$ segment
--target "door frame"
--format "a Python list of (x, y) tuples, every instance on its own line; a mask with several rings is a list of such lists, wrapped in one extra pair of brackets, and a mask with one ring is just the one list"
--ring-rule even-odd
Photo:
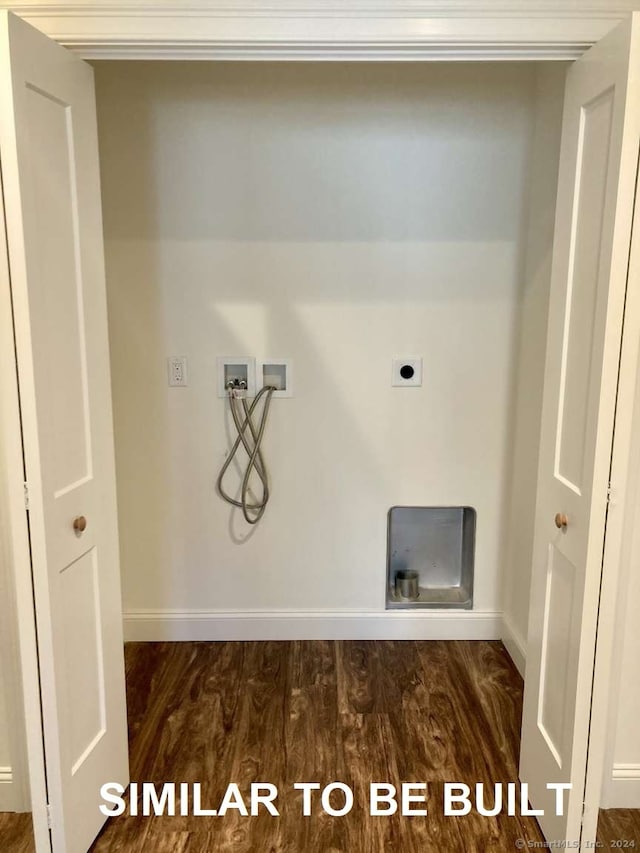
[[(266, 13), (250, 0), (232, 8), (222, 0), (176, 4), (154, 0), (117, 4), (104, 0), (86, 6), (73, 3), (34, 3), (29, 0), (8, 3), (0, 0), (0, 9), (8, 7), (56, 41), (87, 59), (162, 59), (422, 61), (451, 60), (476, 61), (575, 60), (627, 14), (640, 6), (640, 0), (618, 0), (613, 11), (609, 0), (591, 0), (587, 13), (577, 12), (574, 4), (558, 10), (556, 0), (531, 0), (524, 14), (507, 0), (404, 0), (401, 6), (393, 0), (369, 0), (369, 5), (353, 0), (341, 4), (320, 0), (306, 10), (285, 0), (272, 0)], [(0, 553), (0, 560), (8, 563), (16, 616), (16, 641), (20, 661), (34, 832), (38, 853), (50, 851), (35, 617), (27, 514), (24, 503), (22, 433), (9, 270), (6, 248), (4, 212), (0, 204), (0, 356), (4, 368), (0, 375), (0, 530), (9, 532), (5, 550)], [(628, 533), (623, 523), (625, 494), (635, 486), (626, 471), (634, 446), (631, 426), (635, 404), (640, 346), (640, 294), (629, 288), (625, 314), (612, 461), (612, 501), (607, 523), (603, 569), (582, 838), (594, 838), (605, 757), (605, 734), (610, 710), (609, 691), (615, 630), (613, 624)], [(640, 236), (634, 233), (628, 278), (640, 277)], [(640, 222), (640, 204), (636, 197), (636, 221)]]
[(633, 282), (640, 284), (640, 156), (639, 152), (625, 305), (609, 490), (610, 498), (606, 527), (596, 641), (582, 829), (582, 838), (595, 839), (606, 764), (610, 759), (611, 726), (618, 706), (619, 680), (615, 657), (624, 620), (620, 623), (615, 618), (626, 601), (626, 586), (632, 565), (638, 555), (633, 549), (633, 526), (636, 503), (640, 495), (640, 354), (640, 286), (633, 286)]
[(0, 167), (0, 361), (6, 369), (0, 371), (0, 528), (3, 534), (0, 558), (10, 598), (8, 602), (14, 613), (12, 642), (21, 671), (21, 691), (16, 696), (16, 706), (11, 716), (22, 713), (24, 722), (24, 744), (18, 736), (15, 750), (27, 755), (20, 763), (26, 771), (29, 784), (34, 837), (38, 853), (51, 850), (49, 827), (39, 669), (28, 517), (26, 506), (21, 413), (15, 345), (15, 335), (3, 192)]
[(87, 59), (354, 60), (362, 61), (575, 59), (613, 28), (625, 15), (639, 8), (638, 0), (531, 0), (524, 7), (518, 0), (299, 0), (236, 0), (188, 0), (178, 3), (173, 0), (97, 0), (91, 3), (28, 0), (0, 1), (0, 8), (9, 8), (55, 40)]

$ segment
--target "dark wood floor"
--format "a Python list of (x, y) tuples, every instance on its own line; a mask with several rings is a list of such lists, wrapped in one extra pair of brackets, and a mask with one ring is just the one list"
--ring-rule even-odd
[[(488, 783), (516, 781), (523, 683), (500, 642), (302, 642), (129, 644), (126, 650), (132, 780), (161, 783), (167, 781), (202, 782), (203, 802), (215, 808), (229, 782), (237, 782), (244, 794), (252, 781), (268, 781), (278, 786), (280, 816), (243, 817), (232, 811), (222, 817), (123, 817), (111, 818), (91, 849), (97, 853), (148, 851), (182, 853), (281, 851), (288, 853), (353, 853), (451, 851), (514, 851), (516, 839), (542, 840), (534, 819), (502, 816), (442, 816), (442, 782)], [(369, 782), (427, 781), (428, 785), (428, 817), (369, 816), (368, 807)], [(312, 817), (301, 817), (301, 794), (291, 789), (296, 781), (345, 782), (354, 789), (355, 806), (345, 817), (329, 817), (316, 808)]]
[(606, 810), (599, 810), (597, 840), (603, 844), (605, 849), (631, 849), (624, 846), (624, 842), (635, 842), (635, 850), (640, 849), (640, 809), (610, 809)]
[(0, 813), (0, 850), (12, 853), (35, 853), (35, 847), (32, 826), (31, 813)]
[[(514, 851), (516, 839), (542, 841), (535, 821), (516, 817), (442, 816), (442, 782), (516, 782), (522, 682), (500, 642), (306, 642), (127, 644), (126, 657), (132, 779), (141, 782), (202, 782), (204, 806), (215, 806), (229, 782), (237, 782), (244, 794), (252, 781), (269, 781), (278, 786), (280, 816), (243, 817), (232, 811), (223, 817), (122, 817), (110, 819), (92, 847), (95, 853), (379, 853)], [(425, 781), (428, 785), (428, 817), (371, 817), (366, 806), (370, 781)], [(316, 808), (311, 818), (301, 817), (300, 794), (291, 790), (294, 781), (347, 782), (355, 792), (355, 807), (346, 817), (329, 817)], [(640, 812), (612, 810), (600, 813), (598, 839), (608, 848), (614, 839), (634, 840), (640, 847)], [(0, 852), (33, 853), (29, 815), (0, 815)]]

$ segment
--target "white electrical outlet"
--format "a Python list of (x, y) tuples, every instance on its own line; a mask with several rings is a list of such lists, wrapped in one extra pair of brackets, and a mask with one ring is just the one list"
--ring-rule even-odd
[(393, 387), (418, 387), (422, 385), (422, 357), (410, 356), (412, 357), (396, 358), (392, 359), (392, 381), (391, 383)]
[(172, 387), (187, 387), (187, 362), (186, 357), (181, 356), (168, 357), (168, 384)]

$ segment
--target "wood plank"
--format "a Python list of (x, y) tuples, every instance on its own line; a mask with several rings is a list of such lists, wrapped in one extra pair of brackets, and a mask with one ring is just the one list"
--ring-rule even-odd
[[(225, 786), (231, 782), (237, 783), (242, 793), (249, 791), (252, 782), (266, 782), (274, 784), (280, 791), (284, 786), (286, 755), (285, 720), (289, 712), (288, 665), (289, 644), (282, 642), (246, 643), (242, 674), (242, 690), (239, 703), (237, 728), (235, 734), (232, 755), (226, 767), (218, 767), (218, 774)], [(257, 816), (248, 818), (232, 811), (212, 825), (216, 848), (221, 853), (250, 853), (254, 850), (277, 851), (282, 849), (280, 838), (280, 821), (262, 808)]]
[(357, 713), (374, 713), (383, 711), (383, 699), (380, 687), (381, 674), (376, 641), (336, 641), (339, 712), (344, 714)]
[(397, 812), (394, 816), (370, 816), (369, 811), (370, 782), (388, 782), (398, 787), (397, 770), (387, 751), (390, 744), (389, 720), (387, 714), (342, 714), (340, 718), (341, 738), (341, 763), (338, 779), (348, 784), (354, 792), (354, 808), (347, 817), (336, 819), (342, 821), (341, 828), (344, 834), (344, 851), (361, 850), (383, 851), (414, 850), (413, 846), (407, 846), (408, 832), (404, 837), (404, 846), (402, 840), (401, 819)]
[(403, 841), (407, 849), (426, 850), (455, 850), (463, 845), (457, 820), (445, 818), (442, 812), (442, 780), (453, 781), (457, 768), (451, 748), (456, 739), (455, 718), (451, 707), (452, 697), (438, 683), (438, 677), (431, 679), (433, 672), (424, 671), (418, 643), (410, 641), (384, 641), (379, 643), (379, 652), (383, 671), (382, 688), (389, 719), (389, 749), (399, 782), (428, 782), (428, 815), (427, 819), (409, 818), (401, 822)]
[(507, 767), (515, 777), (518, 770), (520, 733), (522, 718), (522, 701), (524, 682), (503, 645), (495, 642), (468, 642), (454, 641), (450, 647), (456, 661), (456, 668), (475, 694), (482, 708), (483, 716), (489, 721), (494, 743), (499, 750)]
[[(517, 767), (507, 765), (494, 735), (495, 721), (486, 713), (480, 694), (473, 684), (478, 675), (473, 669), (465, 669), (463, 651), (470, 660), (485, 655), (482, 664), (485, 668), (484, 683), (499, 680), (492, 675), (496, 657), (488, 647), (499, 644), (480, 641), (466, 641), (460, 649), (458, 642), (419, 642), (418, 647), (430, 693), (447, 695), (451, 727), (446, 741), (449, 751), (447, 781), (467, 784), (473, 792), (477, 783), (482, 783), (488, 795), (493, 792), (495, 783), (518, 783)], [(543, 839), (537, 823), (533, 818), (505, 815), (483, 816), (473, 809), (468, 815), (455, 817), (465, 842), (469, 839), (479, 850), (498, 849), (507, 845), (513, 847), (518, 839), (535, 841)], [(498, 730), (511, 730), (511, 724), (499, 721)], [(486, 806), (492, 806), (493, 796), (488, 796)], [(496, 700), (488, 705), (493, 708), (502, 704)], [(478, 645), (475, 651), (468, 647)]]
[[(216, 773), (217, 767), (228, 765), (236, 742), (230, 735), (233, 729), (238, 701), (240, 677), (245, 649), (243, 643), (154, 643), (127, 644), (125, 654), (130, 715), (130, 752), (132, 781), (161, 783), (172, 781), (202, 783), (202, 803), (218, 802), (226, 786)], [(145, 827), (140, 841), (142, 845), (162, 827), (162, 831), (185, 832), (191, 827), (200, 830), (203, 819), (191, 817), (134, 818), (124, 815), (110, 820), (99, 837), (95, 849), (101, 852), (120, 853), (120, 847), (113, 847), (120, 833), (125, 839), (124, 851), (135, 844), (130, 825)]]
[(337, 683), (336, 645), (328, 641), (296, 641), (290, 644), (290, 695), (289, 712), (285, 722), (285, 776), (281, 807), (283, 811), (282, 832), (283, 848), (292, 853), (301, 850), (324, 849), (344, 850), (344, 835), (340, 821), (314, 811), (310, 818), (302, 817), (302, 791), (294, 792), (293, 785), (298, 782), (317, 782), (322, 785), (339, 778), (340, 742)]

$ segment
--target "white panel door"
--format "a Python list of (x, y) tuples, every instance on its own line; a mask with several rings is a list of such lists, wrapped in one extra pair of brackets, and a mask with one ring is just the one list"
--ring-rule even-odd
[(93, 69), (14, 16), (3, 13), (0, 19), (0, 146), (20, 392), (26, 476), (29, 484), (29, 517), (41, 681), (47, 778), (52, 817), (53, 850), (67, 853), (84, 853), (104, 820), (98, 809), (100, 786), (107, 781), (128, 782), (127, 741), (111, 402)]
[[(640, 134), (640, 22), (635, 15), (586, 53), (569, 71), (566, 86), (547, 347), (522, 736), (520, 775), (530, 786), (531, 805), (546, 812), (539, 819), (548, 840), (577, 840), (580, 835), (596, 632), (621, 339)], [(546, 789), (548, 783), (571, 783), (567, 811), (562, 817), (554, 814), (555, 793)]]

